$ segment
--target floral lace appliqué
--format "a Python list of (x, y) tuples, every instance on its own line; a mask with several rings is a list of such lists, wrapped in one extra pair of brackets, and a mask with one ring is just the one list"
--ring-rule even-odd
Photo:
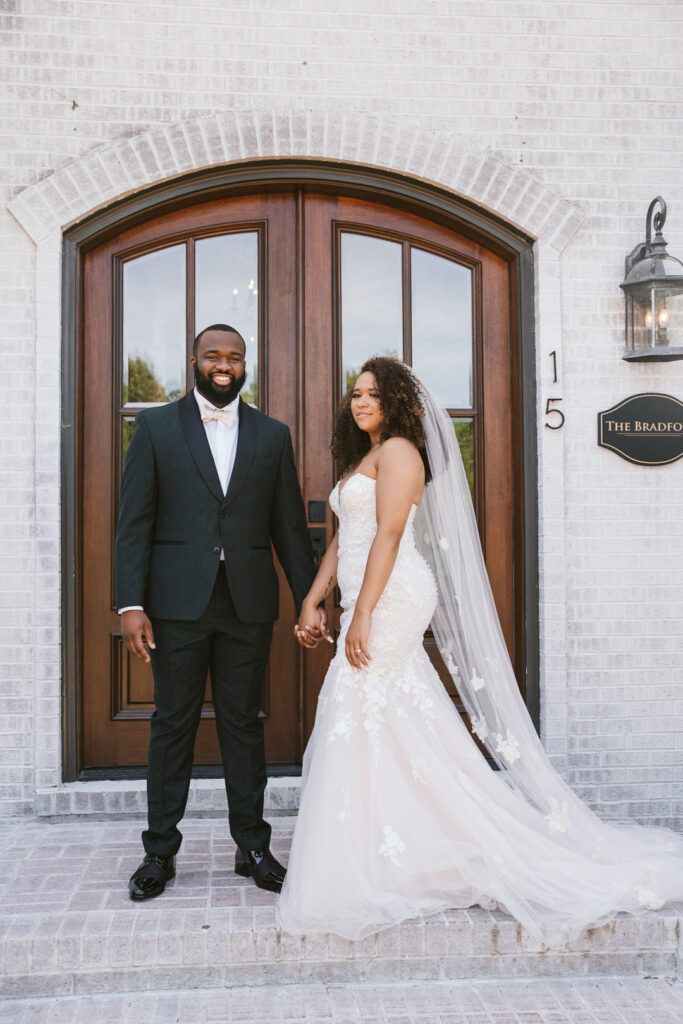
[(489, 729), (483, 716), (472, 716), (471, 723), (472, 729), (475, 734), (482, 742), (485, 741), (489, 734)]
[(327, 742), (328, 744), (338, 737), (344, 738), (347, 743), (355, 731), (356, 725), (350, 712), (342, 710), (340, 710), (337, 715), (334, 726), (327, 735)]
[(432, 775), (432, 771), (424, 757), (418, 756), (414, 756), (410, 758), (410, 763), (413, 779), (418, 782), (426, 785), (428, 778)]
[(398, 834), (394, 831), (390, 825), (384, 825), (383, 829), (384, 841), (379, 848), (378, 853), (390, 859), (395, 865), (400, 866), (400, 856), (406, 849), (405, 843)]
[(570, 827), (570, 822), (567, 802), (563, 801), (561, 807), (556, 798), (551, 798), (550, 804), (551, 808), (550, 813), (544, 817), (548, 823), (548, 828), (551, 833), (562, 833), (567, 832)]
[(342, 801), (342, 805), (336, 816), (337, 821), (344, 823), (351, 817), (351, 797), (350, 790), (344, 787)]
[(518, 742), (512, 733), (508, 729), (504, 738), (501, 733), (497, 733), (495, 738), (497, 742), (496, 748), (496, 752), (500, 754), (508, 764), (512, 764), (521, 757), (519, 749)]

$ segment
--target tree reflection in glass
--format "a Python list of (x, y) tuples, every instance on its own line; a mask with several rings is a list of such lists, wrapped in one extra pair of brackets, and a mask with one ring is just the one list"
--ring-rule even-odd
[(123, 404), (157, 404), (175, 400), (183, 395), (180, 388), (167, 392), (155, 374), (153, 369), (140, 357), (133, 357), (128, 359), (128, 368), (127, 379), (123, 387)]
[(122, 456), (121, 465), (123, 465), (133, 433), (135, 425), (135, 417), (122, 417)]
[(127, 261), (123, 267), (123, 389), (122, 400), (124, 405), (141, 405), (165, 403), (185, 393), (185, 349), (186, 327), (185, 298), (185, 244), (165, 248)]
[(471, 495), (473, 502), (475, 497), (474, 492), (474, 440), (473, 419), (453, 419), (452, 421), (456, 437), (458, 442)]

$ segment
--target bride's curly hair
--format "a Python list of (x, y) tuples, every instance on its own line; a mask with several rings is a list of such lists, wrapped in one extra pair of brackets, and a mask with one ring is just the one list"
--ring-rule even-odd
[[(380, 441), (396, 436), (405, 438), (415, 445), (424, 463), (427, 482), (432, 478), (426, 456), (423, 422), (423, 409), (417, 382), (409, 368), (397, 359), (386, 357), (373, 357), (364, 363), (359, 374), (369, 372), (374, 376), (379, 394), (380, 407), (385, 419)], [(356, 381), (344, 397), (337, 413), (334, 430), (330, 447), (333, 454), (338, 475), (342, 476), (358, 464), (371, 447), (370, 436), (356, 425), (351, 410), (351, 397)]]

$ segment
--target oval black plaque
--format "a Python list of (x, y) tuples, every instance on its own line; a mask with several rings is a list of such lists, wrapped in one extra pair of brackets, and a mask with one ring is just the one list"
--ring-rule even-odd
[(683, 456), (683, 401), (665, 394), (645, 393), (629, 397), (608, 410), (598, 413), (598, 445), (612, 450), (629, 462), (641, 465), (662, 465), (674, 462)]

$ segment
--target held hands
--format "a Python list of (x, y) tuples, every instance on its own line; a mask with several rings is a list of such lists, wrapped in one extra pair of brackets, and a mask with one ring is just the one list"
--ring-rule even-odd
[(334, 642), (327, 628), (327, 616), (325, 610), (322, 606), (312, 606), (304, 602), (298, 623), (294, 627), (294, 634), (300, 645), (307, 648), (315, 648), (323, 637), (330, 643)]
[(357, 607), (346, 636), (345, 651), (347, 659), (353, 668), (359, 669), (367, 668), (372, 659), (368, 649), (368, 640), (371, 624), (371, 613), (360, 611)]
[(148, 617), (143, 611), (137, 610), (124, 611), (121, 617), (121, 627), (123, 638), (128, 650), (142, 661), (149, 663), (151, 659), (147, 647), (155, 649), (154, 635), (151, 623)]

